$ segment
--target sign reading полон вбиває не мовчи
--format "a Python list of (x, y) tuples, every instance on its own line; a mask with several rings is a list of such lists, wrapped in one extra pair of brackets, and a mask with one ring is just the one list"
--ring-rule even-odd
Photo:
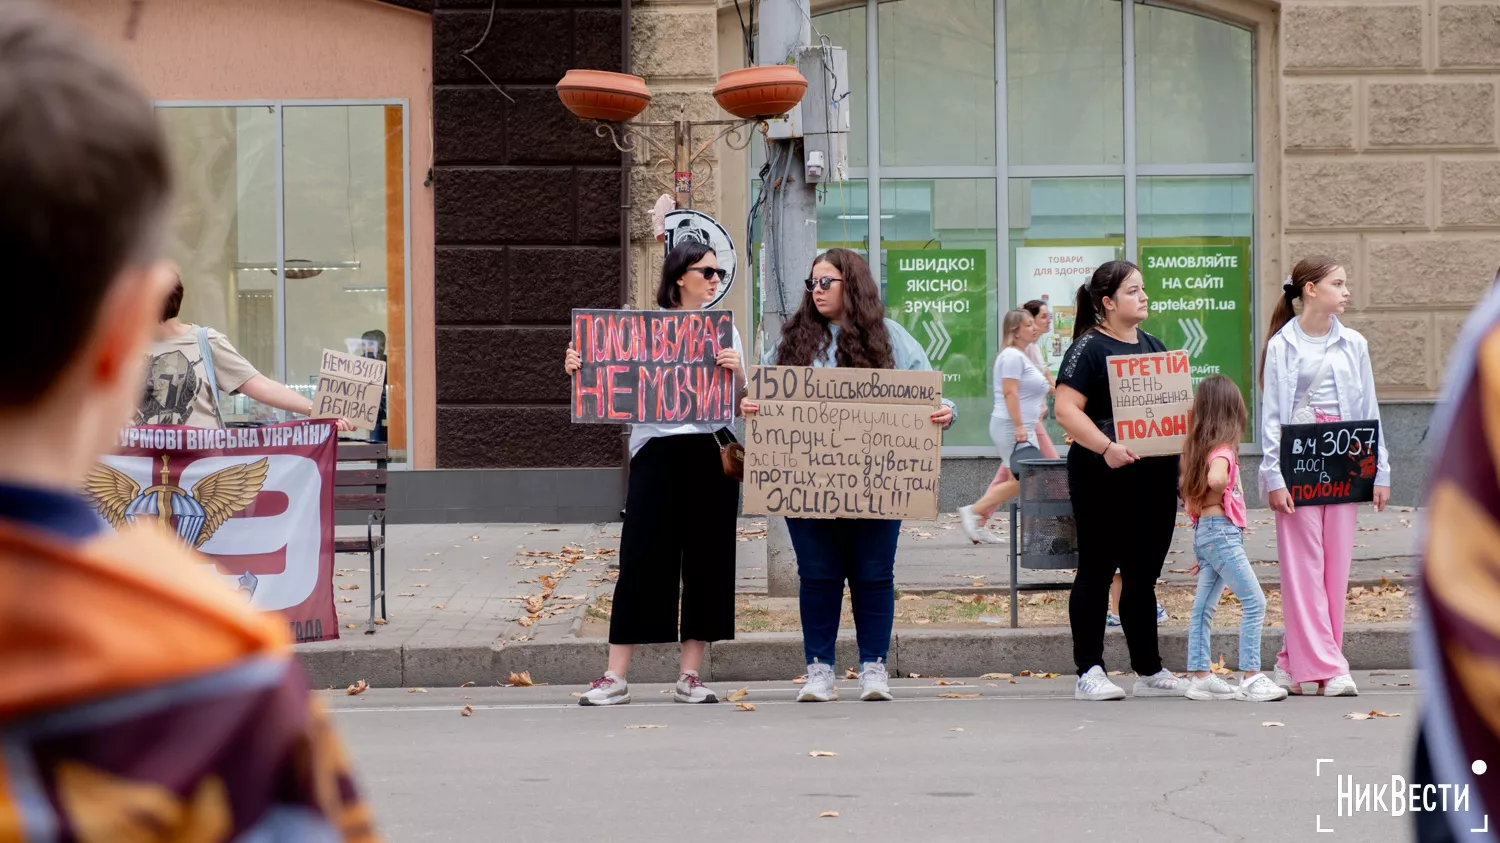
[(573, 346), (581, 357), (581, 367), (572, 378), (572, 421), (584, 423), (623, 423), (680, 424), (730, 421), (734, 418), (736, 394), (733, 372), (716, 364), (719, 351), (733, 347), (733, 313), (722, 310), (666, 311), (604, 310), (575, 309), (572, 318)]
[(1299, 506), (1311, 506), (1369, 502), (1373, 500), (1378, 464), (1380, 425), (1379, 420), (1330, 422), (1301, 425), (1285, 425), (1281, 428), (1280, 459), (1282, 476), (1295, 504)]

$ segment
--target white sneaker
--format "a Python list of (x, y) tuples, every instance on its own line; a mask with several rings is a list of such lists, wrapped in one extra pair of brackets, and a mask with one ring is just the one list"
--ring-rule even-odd
[(580, 697), (579, 704), (583, 706), (602, 706), (628, 704), (631, 700), (628, 683), (611, 671), (607, 671), (604, 675), (591, 683), (590, 689)]
[(1352, 676), (1348, 674), (1343, 674), (1328, 680), (1324, 688), (1324, 696), (1330, 697), (1347, 696), (1358, 696), (1358, 691)]
[(1110, 680), (1103, 669), (1097, 665), (1078, 677), (1075, 692), (1075, 700), (1096, 701), (1122, 700), (1126, 698), (1126, 694), (1124, 690)]
[(1294, 682), (1288, 671), (1278, 665), (1273, 672), (1273, 680), (1274, 684), (1286, 690), (1289, 694), (1296, 695), (1302, 695), (1301, 683)]
[(1268, 702), (1285, 700), (1289, 693), (1288, 689), (1279, 686), (1263, 673), (1258, 672), (1242, 680), (1238, 690), (1238, 699), (1251, 702)]
[(959, 508), (958, 512), (963, 532), (974, 544), (992, 543), (993, 539), (987, 536), (980, 522), (979, 516), (974, 510), (972, 505), (967, 505)]
[(887, 669), (882, 660), (871, 663), (864, 663), (859, 676), (861, 701), (889, 701), (894, 699), (889, 687), (889, 678)]
[(838, 698), (837, 689), (832, 666), (818, 662), (808, 665), (805, 683), (796, 697), (796, 702), (826, 702), (833, 701)]
[(1181, 697), (1185, 695), (1189, 685), (1188, 681), (1163, 668), (1157, 673), (1148, 677), (1138, 677), (1132, 695), (1140, 697)]
[(1187, 699), (1197, 701), (1219, 701), (1236, 699), (1240, 693), (1237, 688), (1229, 684), (1219, 676), (1211, 673), (1207, 676), (1201, 678), (1193, 677), (1188, 680), (1188, 687), (1184, 695)]
[(674, 692), (674, 701), (679, 703), (700, 704), (710, 704), (719, 702), (717, 695), (703, 683), (696, 671), (681, 673)]

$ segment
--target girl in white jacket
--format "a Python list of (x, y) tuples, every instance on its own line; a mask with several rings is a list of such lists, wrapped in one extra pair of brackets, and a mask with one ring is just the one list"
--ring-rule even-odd
[[(1337, 320), (1349, 301), (1346, 270), (1327, 256), (1310, 256), (1297, 263), (1271, 318), (1268, 341), (1262, 358), (1261, 483), (1275, 512), (1285, 632), (1284, 645), (1278, 656), (1273, 681), (1297, 695), (1303, 683), (1315, 682), (1328, 696), (1358, 695), (1342, 650), (1343, 621), (1358, 511), (1358, 505), (1297, 506), (1287, 489), (1279, 461), (1282, 425), (1291, 424), (1298, 406), (1308, 405), (1318, 422), (1380, 419), (1366, 338)], [(1383, 510), (1390, 493), (1390, 466), (1384, 438), (1379, 443), (1374, 499), (1377, 510)], [(1301, 300), (1301, 315), (1296, 317), (1294, 305)]]

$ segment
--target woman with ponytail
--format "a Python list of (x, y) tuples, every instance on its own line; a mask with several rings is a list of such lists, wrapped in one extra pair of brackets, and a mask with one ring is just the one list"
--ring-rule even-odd
[[(1301, 694), (1303, 683), (1317, 683), (1321, 693), (1331, 696), (1354, 696), (1358, 693), (1342, 650), (1342, 632), (1358, 505), (1297, 506), (1287, 488), (1280, 467), (1281, 428), (1285, 424), (1380, 419), (1367, 341), (1359, 333), (1338, 321), (1350, 298), (1346, 270), (1330, 257), (1318, 255), (1297, 262), (1273, 312), (1261, 364), (1262, 397), (1260, 482), (1275, 513), (1285, 633), (1273, 680), (1292, 694)], [(1390, 467), (1384, 439), (1378, 447), (1374, 502), (1382, 511), (1390, 495)]]
[(1166, 352), (1165, 344), (1137, 327), (1150, 315), (1140, 270), (1128, 261), (1110, 261), (1097, 268), (1089, 283), (1078, 289), (1074, 340), (1060, 367), (1055, 405), (1057, 419), (1073, 441), (1068, 453), (1068, 480), (1078, 542), (1079, 563), (1068, 606), (1078, 675), (1075, 700), (1122, 700), (1127, 693), (1107, 678), (1103, 653), (1110, 584), (1117, 568), (1121, 574), (1120, 616), (1133, 668), (1139, 677), (1134, 686), (1135, 696), (1184, 696), (1189, 683), (1163, 668), (1158, 645), (1155, 587), (1173, 537), (1177, 511), (1178, 457), (1140, 457), (1114, 439), (1113, 411), (1105, 359), (1116, 355)]

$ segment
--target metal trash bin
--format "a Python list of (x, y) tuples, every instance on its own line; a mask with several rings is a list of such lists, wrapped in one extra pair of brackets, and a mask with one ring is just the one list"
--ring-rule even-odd
[(1019, 571), (1022, 567), (1035, 570), (1059, 570), (1076, 568), (1078, 564), (1077, 534), (1068, 487), (1066, 459), (1046, 459), (1034, 448), (1018, 449), (1013, 462), (1020, 485), (1018, 494), (1011, 504), (1011, 627), (1018, 627), (1019, 592), (1025, 590), (1046, 590), (1070, 585), (1066, 583), (1033, 583), (1022, 586), (1019, 582)]

